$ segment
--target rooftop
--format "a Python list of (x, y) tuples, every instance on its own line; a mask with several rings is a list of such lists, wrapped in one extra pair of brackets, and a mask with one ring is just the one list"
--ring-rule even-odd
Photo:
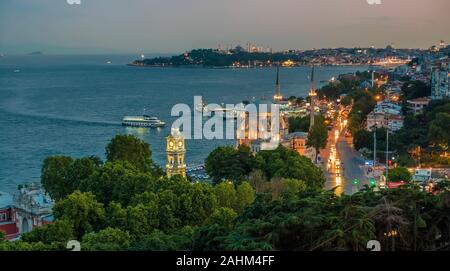
[(0, 191), (0, 209), (12, 205), (13, 201), (13, 196), (7, 193), (3, 192)]
[(414, 99), (410, 100), (407, 100), (408, 103), (428, 103), (432, 100), (430, 98), (426, 97), (421, 97), (419, 98)]
[(292, 132), (294, 133), (290, 133), (283, 138), (285, 139), (300, 138), (300, 137), (303, 138), (307, 138), (308, 134), (309, 133), (303, 132)]
[(390, 115), (389, 118), (389, 120), (403, 120), (403, 117), (399, 115)]

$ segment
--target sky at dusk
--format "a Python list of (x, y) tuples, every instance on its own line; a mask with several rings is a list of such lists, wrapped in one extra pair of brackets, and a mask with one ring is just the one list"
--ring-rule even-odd
[(397, 47), (426, 48), (442, 39), (450, 43), (450, 0), (383, 0), (381, 5), (369, 5), (366, 0), (168, 0), (81, 0), (81, 5), (69, 5), (66, 0), (0, 0), (0, 53), (28, 53), (32, 51), (41, 51), (48, 53), (175, 53), (194, 48), (215, 48), (220, 44), (244, 45), (249, 42), (278, 50), (339, 47), (368, 46), (384, 47), (391, 42)]

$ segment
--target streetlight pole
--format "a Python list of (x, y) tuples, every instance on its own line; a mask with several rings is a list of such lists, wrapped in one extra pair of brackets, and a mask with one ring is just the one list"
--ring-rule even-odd
[(386, 168), (386, 184), (388, 190), (389, 188), (389, 179), (388, 181), (389, 175), (389, 113), (387, 112), (388, 108), (385, 112), (386, 130)]
[(376, 164), (376, 127), (375, 125), (374, 132), (374, 148), (373, 153), (374, 151), (373, 156), (373, 168), (375, 168)]

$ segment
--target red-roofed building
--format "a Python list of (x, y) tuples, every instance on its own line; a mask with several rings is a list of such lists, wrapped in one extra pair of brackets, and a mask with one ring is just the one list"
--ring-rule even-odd
[(6, 193), (2, 192), (0, 192), (0, 231), (4, 232), (7, 240), (9, 240), (17, 237), (19, 233), (16, 223), (13, 216), (13, 210), (12, 206), (13, 202), (13, 197), (10, 195)]

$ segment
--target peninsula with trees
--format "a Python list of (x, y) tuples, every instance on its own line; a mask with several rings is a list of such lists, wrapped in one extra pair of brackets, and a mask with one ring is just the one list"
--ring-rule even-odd
[(420, 49), (395, 49), (390, 45), (385, 48), (335, 48), (302, 50), (289, 50), (274, 52), (271, 50), (258, 50), (246, 49), (240, 46), (230, 49), (195, 49), (181, 54), (168, 57), (145, 58), (142, 54), (140, 59), (138, 59), (129, 64), (130, 66), (147, 67), (188, 67), (231, 68), (266, 67), (278, 66), (291, 67), (309, 65), (331, 65), (335, 66), (346, 65), (383, 65), (387, 63), (406, 63), (410, 57), (418, 54)]

